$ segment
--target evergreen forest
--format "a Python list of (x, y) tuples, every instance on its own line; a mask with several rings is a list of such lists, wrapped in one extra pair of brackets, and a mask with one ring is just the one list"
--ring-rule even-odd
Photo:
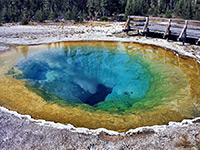
[(73, 20), (76, 22), (80, 22), (84, 20), (95, 20), (98, 18), (103, 21), (110, 19), (108, 18), (116, 19), (119, 14), (124, 14), (123, 20), (129, 15), (137, 15), (161, 17), (168, 17), (166, 18), (176, 17), (185, 19), (189, 19), (200, 20), (200, 0), (0, 0), (0, 23), (13, 22), (23, 22), (24, 24), (29, 21), (35, 21), (42, 22), (45, 20), (57, 20), (62, 19), (69, 20)]

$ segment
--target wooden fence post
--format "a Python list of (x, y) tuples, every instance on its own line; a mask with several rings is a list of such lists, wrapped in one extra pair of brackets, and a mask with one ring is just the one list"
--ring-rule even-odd
[(187, 35), (186, 31), (187, 29), (188, 21), (186, 19), (184, 27), (178, 38), (178, 41), (182, 40), (183, 44), (184, 45)]
[(128, 35), (128, 31), (130, 30), (130, 24), (129, 26), (130, 22), (130, 16), (128, 16), (127, 21), (125, 25), (126, 34)]
[(170, 29), (171, 25), (171, 19), (169, 19), (168, 25), (164, 34), (163, 37), (164, 39), (167, 35), (168, 36), (167, 38), (167, 42), (171, 33)]
[(199, 42), (200, 44), (200, 38), (196, 41), (196, 45), (198, 45)]
[(146, 21), (142, 31), (143, 36), (145, 33), (145, 36), (148, 34), (149, 30), (148, 26), (149, 22), (149, 17), (146, 17)]

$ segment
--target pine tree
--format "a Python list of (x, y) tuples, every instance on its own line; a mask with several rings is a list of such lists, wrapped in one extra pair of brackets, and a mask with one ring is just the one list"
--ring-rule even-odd
[(87, 5), (88, 13), (90, 17), (90, 18), (95, 17), (95, 14), (99, 14), (101, 11), (100, 12), (101, 8), (101, 1), (99, 0), (87, 0)]
[(180, 10), (180, 16), (185, 19), (191, 19), (192, 17), (192, 7), (191, 0), (184, 0), (183, 2), (182, 0), (182, 5), (180, 7), (181, 12)]
[(67, 20), (71, 20), (72, 16), (71, 18), (71, 13), (69, 9), (65, 14), (64, 19)]
[(101, 0), (101, 6), (102, 14), (103, 16), (107, 16), (108, 14), (108, 10), (107, 10), (109, 3), (108, 5), (109, 0)]
[(129, 16), (130, 15), (131, 7), (131, 0), (127, 0), (127, 3), (125, 9), (125, 17)]
[[(73, 19), (71, 18), (73, 15), (74, 20), (79, 20), (83, 18), (89, 18), (87, 17), (93, 18), (101, 16), (110, 16), (114, 15), (118, 13), (125, 13), (125, 16), (132, 15), (146, 15), (153, 14), (153, 16), (159, 16), (160, 14), (164, 14), (168, 17), (170, 17), (173, 10), (173, 15), (186, 19), (199, 19), (200, 4), (200, 0), (0, 0), (0, 18), (1, 22), (8, 22), (15, 21), (13, 22), (21, 21), (25, 13), (27, 17), (33, 18), (34, 17), (41, 21), (45, 19), (54, 19), (59, 16), (65, 16), (65, 19)], [(72, 12), (70, 15), (68, 11)], [(41, 14), (37, 13), (40, 12)]]
[(2, 1), (0, 1), (0, 25), (3, 25), (1, 23), (3, 22), (2, 9), (3, 8), (2, 5)]
[(159, 13), (158, 7), (156, 7), (154, 8), (153, 17), (157, 17)]
[(131, 9), (130, 7), (131, 11), (130, 10), (131, 14), (136, 15), (138, 14), (138, 5), (139, 7), (138, 2), (137, 0), (133, 0), (131, 4)]
[(152, 8), (156, 8), (158, 4), (158, 0), (151, 0), (150, 3), (150, 7)]
[(170, 10), (169, 11), (169, 7), (168, 6), (165, 14), (166, 19), (167, 18), (171, 18), (172, 16), (172, 14)]
[(195, 4), (193, 7), (193, 18), (192, 19), (196, 20), (200, 20), (200, 4)]
[(54, 20), (56, 18), (56, 14), (51, 8), (51, 10), (48, 17), (49, 20)]
[(126, 2), (128, 0), (119, 0), (119, 4), (118, 11), (120, 13), (124, 13), (125, 12)]
[(191, 0), (184, 0), (184, 6), (183, 4), (182, 10), (181, 17), (185, 19), (191, 19), (192, 17), (192, 7)]
[(27, 25), (29, 22), (29, 20), (27, 16), (26, 15), (25, 13), (24, 16), (22, 19), (20, 24), (23, 25)]
[(160, 2), (158, 6), (160, 7), (158, 7), (159, 9), (159, 14), (164, 12), (164, 0), (160, 0)]
[[(43, 10), (45, 17), (48, 17), (50, 12), (50, 5), (49, 0), (45, 0), (44, 2), (44, 6)], [(52, 5), (52, 4), (51, 3), (51, 5)], [(52, 9), (51, 8), (51, 10), (52, 10)]]
[(80, 21), (78, 19), (78, 12), (75, 6), (73, 6), (71, 13), (71, 19), (75, 21), (76, 22)]
[(9, 22), (9, 14), (8, 16), (9, 12), (8, 12), (6, 7), (4, 7), (1, 13), (2, 15), (2, 22), (4, 23)]
[(176, 4), (175, 7), (174, 12), (176, 15), (177, 16), (181, 16), (183, 10), (182, 9), (183, 4), (184, 6), (184, 1), (183, 0), (179, 0)]
[(3, 19), (1, 11), (0, 14), (0, 27), (2, 25)]
[(133, 0), (131, 6), (131, 14), (138, 15), (147, 15), (148, 7), (147, 1), (145, 0)]
[(139, 15), (147, 15), (148, 9), (148, 5), (146, 0), (139, 0), (138, 4), (139, 2), (139, 11), (138, 9)]
[(39, 10), (37, 11), (36, 11), (35, 15), (34, 15), (36, 20), (40, 22), (44, 22), (45, 18), (46, 20), (45, 13), (43, 11)]

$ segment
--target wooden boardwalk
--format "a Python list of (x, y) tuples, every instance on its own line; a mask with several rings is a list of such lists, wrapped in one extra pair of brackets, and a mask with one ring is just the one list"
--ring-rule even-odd
[(190, 20), (177, 19), (157, 18), (152, 17), (134, 16), (129, 16), (126, 23), (125, 27), (126, 28), (122, 30), (128, 34), (129, 31), (137, 31), (139, 34), (147, 36), (150, 32), (163, 34), (163, 38), (167, 38), (168, 39), (171, 35), (179, 37), (178, 38), (178, 40), (183, 42), (184, 45), (185, 40), (188, 38), (194, 39), (196, 41), (196, 45), (200, 43), (200, 21)]

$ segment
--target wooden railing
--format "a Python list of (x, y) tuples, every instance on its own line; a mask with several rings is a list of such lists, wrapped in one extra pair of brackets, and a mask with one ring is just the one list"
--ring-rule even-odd
[(167, 38), (171, 35), (177, 36), (179, 41), (181, 40), (183, 43), (184, 45), (186, 38), (191, 38), (195, 40), (197, 45), (200, 41), (200, 21), (190, 20), (177, 19), (157, 18), (152, 17), (134, 16), (129, 16), (126, 23), (125, 27), (126, 28), (122, 30), (128, 34), (129, 31), (137, 31), (138, 33), (139, 34), (147, 36), (149, 32), (163, 33), (163, 38)]

